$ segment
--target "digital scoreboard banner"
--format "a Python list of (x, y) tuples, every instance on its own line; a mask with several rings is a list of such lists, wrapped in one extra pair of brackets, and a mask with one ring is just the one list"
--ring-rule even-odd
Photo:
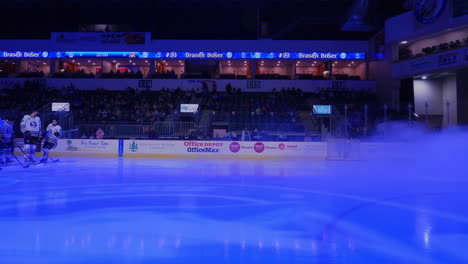
[(313, 110), (315, 114), (322, 115), (330, 115), (332, 111), (331, 109), (331, 105), (313, 105)]
[(166, 52), (158, 51), (154, 52), (144, 51), (61, 51), (0, 51), (0, 58), (130, 58), (153, 59), (284, 59), (339, 60), (359, 60), (366, 59), (366, 53), (361, 52), (357, 53), (352, 53), (340, 52), (336, 53), (314, 52)]
[(199, 105), (197, 104), (181, 104), (180, 107), (180, 112), (183, 113), (196, 113), (198, 111)]
[(52, 111), (55, 112), (66, 112), (70, 111), (70, 103), (57, 102), (53, 102), (52, 105)]

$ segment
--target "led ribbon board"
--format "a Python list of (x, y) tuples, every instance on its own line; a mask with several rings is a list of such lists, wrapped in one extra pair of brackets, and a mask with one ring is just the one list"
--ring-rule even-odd
[(153, 59), (296, 59), (346, 60), (357, 60), (366, 59), (366, 53), (362, 52), (353, 53), (341, 52), (260, 52), (154, 52), (140, 51), (136, 52), (126, 51), (44, 51), (32, 51), (28, 52), (22, 51), (0, 51), (0, 58), (130, 58)]

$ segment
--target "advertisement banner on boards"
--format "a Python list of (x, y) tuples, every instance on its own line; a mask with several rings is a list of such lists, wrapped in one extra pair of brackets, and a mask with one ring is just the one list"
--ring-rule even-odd
[(124, 145), (124, 156), (151, 155), (198, 155), (203, 156), (207, 155), (250, 156), (297, 156), (305, 157), (309, 156), (322, 157), (326, 155), (326, 144), (322, 142), (259, 142), (251, 141), (247, 142), (243, 141), (164, 141), (142, 140), (125, 140)]
[(105, 154), (113, 154), (117, 155), (119, 150), (119, 140), (112, 140), (90, 139), (60, 139), (56, 148), (51, 151), (58, 153), (70, 153), (68, 154), (76, 153)]

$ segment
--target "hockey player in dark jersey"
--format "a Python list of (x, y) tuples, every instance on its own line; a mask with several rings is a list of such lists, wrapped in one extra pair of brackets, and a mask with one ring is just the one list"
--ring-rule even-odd
[(12, 157), (14, 148), (13, 127), (13, 121), (11, 118), (7, 118), (4, 120), (0, 120), (0, 165), (9, 164), (14, 162)]

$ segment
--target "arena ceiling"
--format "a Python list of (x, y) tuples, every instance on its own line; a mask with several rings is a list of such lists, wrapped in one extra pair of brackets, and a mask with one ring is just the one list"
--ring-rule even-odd
[(405, 0), (259, 0), (156, 0), (152, 1), (144, 0), (65, 0), (61, 1), (51, 0), (0, 0), (2, 7), (1, 23), (8, 26), (0, 27), (0, 38), (49, 38), (50, 32), (71, 31), (81, 31), (84, 25), (99, 24), (118, 24), (122, 31), (151, 31), (154, 39), (255, 39), (259, 38), (321, 40), (355, 40), (367, 39), (380, 29), (387, 18), (406, 11), (404, 6)]

